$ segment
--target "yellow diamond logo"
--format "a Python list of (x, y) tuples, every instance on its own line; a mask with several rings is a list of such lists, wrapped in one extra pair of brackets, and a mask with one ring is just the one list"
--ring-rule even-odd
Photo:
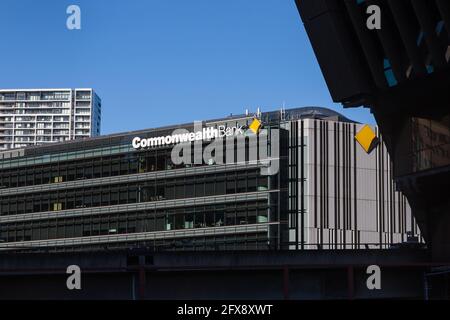
[(261, 122), (257, 119), (255, 118), (251, 124), (250, 123), (249, 129), (252, 130), (253, 133), (258, 134), (261, 127)]
[(366, 152), (367, 153), (371, 153), (372, 150), (376, 147), (378, 143), (378, 139), (375, 133), (369, 125), (364, 125), (356, 135), (355, 138), (356, 140)]

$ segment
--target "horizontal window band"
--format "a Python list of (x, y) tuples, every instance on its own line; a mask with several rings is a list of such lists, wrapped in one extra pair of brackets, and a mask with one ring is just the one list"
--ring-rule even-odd
[(227, 195), (179, 199), (147, 202), (100, 207), (83, 208), (58, 211), (50, 211), (38, 213), (30, 213), (7, 216), (0, 216), (0, 223), (7, 223), (37, 220), (43, 220), (74, 217), (90, 215), (94, 215), (115, 213), (147, 210), (152, 209), (174, 208), (192, 206), (221, 203), (250, 201), (255, 200), (269, 200), (269, 194), (273, 192), (278, 192), (278, 190), (272, 190), (270, 191), (256, 192)]
[(208, 236), (216, 236), (251, 233), (264, 232), (268, 232), (270, 226), (280, 224), (275, 221), (270, 223), (264, 223), (241, 226), (214, 227), (191, 230), (159, 231), (155, 232), (136, 233), (119, 235), (110, 235), (85, 237), (43, 240), (17, 242), (0, 243), (0, 251), (24, 249), (35, 249), (49, 247), (74, 246), (99, 244), (125, 242), (150, 240), (186, 238), (190, 238)]
[(256, 169), (260, 167), (264, 167), (263, 163), (258, 164), (249, 162), (248, 164), (237, 164), (211, 165), (199, 167), (186, 168), (182, 169), (166, 170), (154, 172), (131, 174), (127, 175), (79, 180), (31, 186), (4, 189), (0, 189), (0, 196), (6, 196), (22, 194), (35, 193), (88, 187), (115, 184), (121, 184), (131, 182), (137, 182), (149, 180), (155, 180), (167, 178), (199, 175), (204, 174), (209, 174), (234, 171), (250, 169)]

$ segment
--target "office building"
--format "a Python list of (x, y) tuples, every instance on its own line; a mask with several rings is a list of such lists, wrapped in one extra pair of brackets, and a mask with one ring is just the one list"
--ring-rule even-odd
[(100, 135), (101, 115), (101, 100), (92, 89), (16, 89), (12, 90), (0, 90), (0, 150), (19, 148), (35, 145), (66, 141), (74, 139), (93, 137)]
[(69, 251), (129, 248), (149, 248), (153, 250), (281, 250), (387, 248), (415, 237), (420, 241), (420, 234), (405, 197), (397, 191), (392, 177), (390, 160), (381, 137), (379, 145), (368, 154), (354, 139), (363, 126), (331, 110), (318, 107), (306, 107), (294, 109), (242, 115), (194, 123), (151, 129), (7, 151), (0, 153), (0, 250), (41, 251)]

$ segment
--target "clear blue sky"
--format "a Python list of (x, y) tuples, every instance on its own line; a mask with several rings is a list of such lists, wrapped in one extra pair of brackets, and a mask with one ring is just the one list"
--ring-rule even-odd
[[(93, 87), (103, 99), (102, 126), (103, 134), (181, 123), (243, 113), (246, 107), (253, 111), (260, 106), (263, 111), (279, 108), (284, 102), (286, 107), (317, 105), (332, 108), (357, 121), (375, 123), (372, 117), (366, 109), (344, 109), (338, 104), (333, 104), (302, 24), (293, 0), (58, 0), (0, 0), (0, 21), (1, 51), (0, 88), (67, 87)], [(69, 31), (66, 27), (66, 7), (71, 4), (80, 5), (82, 12), (82, 31)]]

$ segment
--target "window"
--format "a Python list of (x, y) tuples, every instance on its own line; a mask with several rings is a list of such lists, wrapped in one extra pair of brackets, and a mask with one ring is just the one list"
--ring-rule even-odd
[(185, 218), (183, 213), (178, 213), (174, 215), (175, 223), (175, 229), (180, 230), (178, 229), (183, 229), (185, 226)]
[(205, 226), (208, 227), (215, 227), (215, 219), (214, 208), (212, 207), (206, 207), (205, 210)]
[(258, 180), (258, 191), (264, 191), (268, 190), (268, 177), (259, 177)]
[(174, 224), (174, 215), (168, 214), (166, 214), (165, 229), (163, 229), (167, 231), (169, 230), (173, 230), (175, 225)]
[(184, 227), (185, 229), (189, 229), (194, 227), (194, 212), (191, 208), (191, 210), (187, 211), (185, 215), (185, 223)]
[(237, 183), (237, 193), (242, 193), (246, 192), (246, 187), (247, 181), (245, 177), (244, 178), (240, 178)]

